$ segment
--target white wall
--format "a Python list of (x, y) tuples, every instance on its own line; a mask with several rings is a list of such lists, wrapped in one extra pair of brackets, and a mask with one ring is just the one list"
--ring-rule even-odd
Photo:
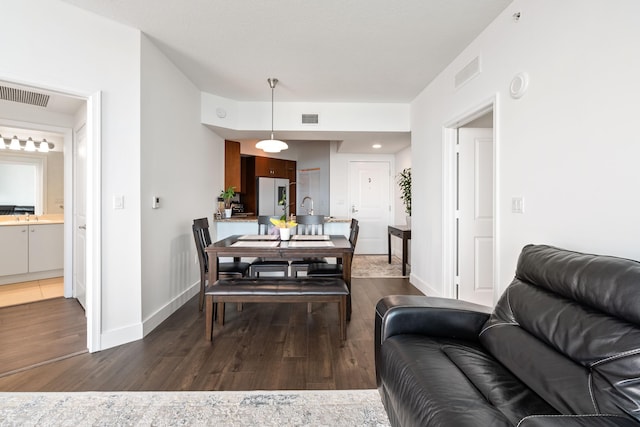
[[(426, 197), (414, 197), (412, 226), (413, 250), (412, 280), (422, 288), (443, 294), (442, 247), (443, 125), (495, 96), (497, 100), (496, 121), (497, 179), (496, 210), (497, 286), (500, 293), (511, 281), (520, 250), (526, 243), (546, 243), (575, 250), (640, 259), (640, 223), (637, 219), (640, 202), (637, 189), (640, 173), (637, 163), (640, 153), (636, 127), (640, 89), (640, 56), (636, 54), (640, 28), (635, 21), (640, 14), (640, 1), (618, 0), (613, 4), (607, 0), (577, 1), (540, 0), (535, 2), (516, 0), (436, 79), (412, 102), (412, 156), (414, 192)], [(481, 55), (482, 74), (456, 91), (453, 87), (454, 75), (476, 55)], [(512, 99), (507, 91), (511, 80), (521, 70), (530, 74), (529, 91), (520, 99)], [(525, 214), (511, 214), (510, 203), (512, 196), (524, 196)], [(520, 23), (513, 22), (512, 14), (521, 11)]]
[[(80, 95), (89, 95), (102, 90), (102, 192), (102, 296), (101, 345), (104, 348), (142, 337), (140, 284), (141, 270), (140, 251), (140, 65), (139, 61), (140, 41), (139, 31), (118, 24), (59, 1), (45, 0), (19, 1), (1, 0), (3, 24), (0, 28), (0, 38), (3, 42), (3, 62), (0, 79)], [(123, 195), (125, 200), (123, 210), (112, 210), (113, 195)], [(27, 23), (30, 30), (24, 31)]]
[[(191, 226), (194, 218), (208, 217), (213, 227), (212, 218), (219, 189), (223, 187), (224, 155), (224, 141), (199, 123), (200, 109), (200, 92), (159, 50), (144, 34), (141, 43), (141, 202), (142, 236), (142, 313), (145, 335), (199, 291), (199, 267), (194, 263), (196, 252)], [(152, 209), (152, 196), (160, 197), (160, 208)]]
[[(280, 131), (321, 132), (336, 131), (403, 132), (409, 131), (409, 104), (382, 103), (374, 104), (340, 103), (313, 103), (275, 102), (274, 109), (274, 130)], [(202, 106), (201, 117), (202, 123), (229, 129), (244, 130), (271, 130), (271, 102), (239, 102), (207, 93), (202, 93)], [(302, 113), (319, 114), (319, 124), (315, 126), (301, 124), (301, 117)], [(219, 109), (225, 110), (226, 115), (222, 118), (217, 114)]]
[[(327, 141), (315, 141), (313, 142), (299, 142), (304, 148), (299, 150), (297, 165), (297, 180), (301, 179), (300, 174), (300, 170), (319, 169), (319, 192), (313, 195), (314, 209), (314, 214), (328, 216), (330, 213), (330, 177), (331, 173), (330, 166), (330, 143)], [(308, 201), (303, 209), (300, 206), (304, 197), (309, 195), (304, 192), (302, 185), (297, 185), (297, 204), (296, 211), (298, 215), (306, 214), (311, 205)]]
[(395, 154), (395, 168), (396, 172), (393, 178), (392, 187), (394, 190), (393, 203), (394, 209), (394, 224), (405, 224), (407, 215), (405, 211), (405, 207), (401, 197), (400, 187), (398, 183), (398, 176), (404, 168), (412, 168), (411, 148), (410, 146)]
[[(392, 187), (394, 192), (393, 198), (394, 222), (393, 220), (394, 225), (405, 225), (407, 216), (404, 204), (401, 198), (401, 192), (398, 183), (398, 176), (404, 168), (412, 168), (411, 148), (410, 146), (395, 154), (395, 174), (393, 177)], [(391, 250), (392, 254), (402, 258), (402, 240), (397, 238), (391, 238)], [(411, 260), (410, 256), (411, 250), (409, 249), (409, 254), (408, 256), (409, 264), (411, 264)], [(411, 245), (411, 241), (409, 241), (409, 248)]]

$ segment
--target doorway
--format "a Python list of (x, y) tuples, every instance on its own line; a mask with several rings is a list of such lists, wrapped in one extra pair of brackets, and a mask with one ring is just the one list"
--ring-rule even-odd
[(490, 306), (494, 305), (497, 264), (496, 249), (496, 162), (495, 99), (491, 99), (484, 104), (452, 121), (446, 125), (444, 131), (443, 184), (443, 241), (445, 296)]
[[(74, 153), (74, 139), (73, 132), (84, 128), (86, 177), (84, 190), (86, 197), (84, 202), (86, 222), (78, 225), (73, 214), (78, 202), (78, 195), (73, 181), (74, 169), (78, 166), (74, 154), (66, 155), (64, 161), (64, 204), (67, 208), (64, 212), (64, 243), (65, 297), (76, 297), (72, 273), (78, 265), (73, 256), (84, 255), (84, 270), (86, 289), (86, 344), (90, 352), (100, 350), (100, 276), (100, 214), (101, 184), (100, 135), (101, 95), (99, 91), (93, 94), (77, 94), (59, 91), (53, 88), (46, 88), (2, 81), (1, 85), (14, 87), (22, 90), (44, 93), (57, 101), (51, 104), (61, 108), (70, 108), (66, 113), (68, 128), (38, 123), (38, 114), (30, 114), (28, 108), (12, 101), (4, 101), (3, 107), (12, 122), (28, 124), (35, 129), (48, 130), (57, 129), (64, 134), (64, 153)], [(84, 226), (86, 249), (78, 251), (75, 240), (76, 231), (80, 225)], [(61, 111), (51, 111), (63, 116)]]
[(349, 165), (349, 175), (350, 207), (351, 217), (359, 221), (360, 230), (355, 254), (387, 254), (387, 227), (390, 222), (391, 211), (390, 176), (390, 163), (385, 161), (372, 161), (368, 162), (352, 161)]

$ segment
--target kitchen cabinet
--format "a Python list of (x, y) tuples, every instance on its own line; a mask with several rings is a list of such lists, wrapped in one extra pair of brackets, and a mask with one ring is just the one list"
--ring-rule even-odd
[(239, 193), (243, 192), (241, 166), (241, 155), (240, 150), (241, 144), (235, 141), (225, 140), (225, 188), (234, 187), (235, 192)]
[(0, 276), (8, 275), (23, 274), (28, 272), (28, 226), (0, 226), (0, 253)]
[(62, 269), (64, 264), (64, 224), (44, 224), (42, 225), (29, 225), (28, 260), (29, 272), (31, 273), (51, 270)]
[(0, 276), (5, 276), (63, 269), (64, 261), (64, 224), (41, 224), (37, 225), (0, 226), (0, 264)]
[(258, 177), (284, 178), (288, 178), (287, 171), (287, 160), (272, 158), (256, 156), (255, 159), (255, 176)]

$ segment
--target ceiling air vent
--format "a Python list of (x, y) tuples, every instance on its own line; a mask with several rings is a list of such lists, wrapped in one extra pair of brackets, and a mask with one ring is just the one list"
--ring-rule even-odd
[(481, 70), (479, 57), (476, 57), (472, 60), (463, 68), (455, 75), (454, 80), (455, 89), (459, 88), (469, 81), (475, 77), (480, 74)]
[(301, 119), (301, 123), (304, 124), (318, 124), (319, 122), (319, 115), (317, 114), (302, 114)]
[(45, 94), (4, 86), (0, 86), (0, 99), (43, 107), (46, 107), (49, 101), (50, 96)]

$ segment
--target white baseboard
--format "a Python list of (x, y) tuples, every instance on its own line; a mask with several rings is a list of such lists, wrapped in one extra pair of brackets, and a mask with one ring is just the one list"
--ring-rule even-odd
[(410, 275), (410, 283), (413, 285), (424, 294), (428, 296), (437, 297), (443, 296), (435, 289), (426, 282), (422, 280), (412, 273)]
[(101, 346), (100, 350), (103, 350), (131, 342), (141, 339), (154, 329), (190, 299), (199, 292), (199, 281), (190, 286), (190, 287), (140, 323), (110, 331), (103, 332), (101, 335)]
[(114, 330), (103, 332), (100, 338), (100, 350), (103, 350), (138, 340), (142, 339), (142, 324), (136, 324)]
[(200, 289), (200, 282), (197, 281), (180, 294), (156, 311), (143, 320), (142, 326), (143, 336), (145, 336), (153, 330), (194, 296), (197, 295)]

